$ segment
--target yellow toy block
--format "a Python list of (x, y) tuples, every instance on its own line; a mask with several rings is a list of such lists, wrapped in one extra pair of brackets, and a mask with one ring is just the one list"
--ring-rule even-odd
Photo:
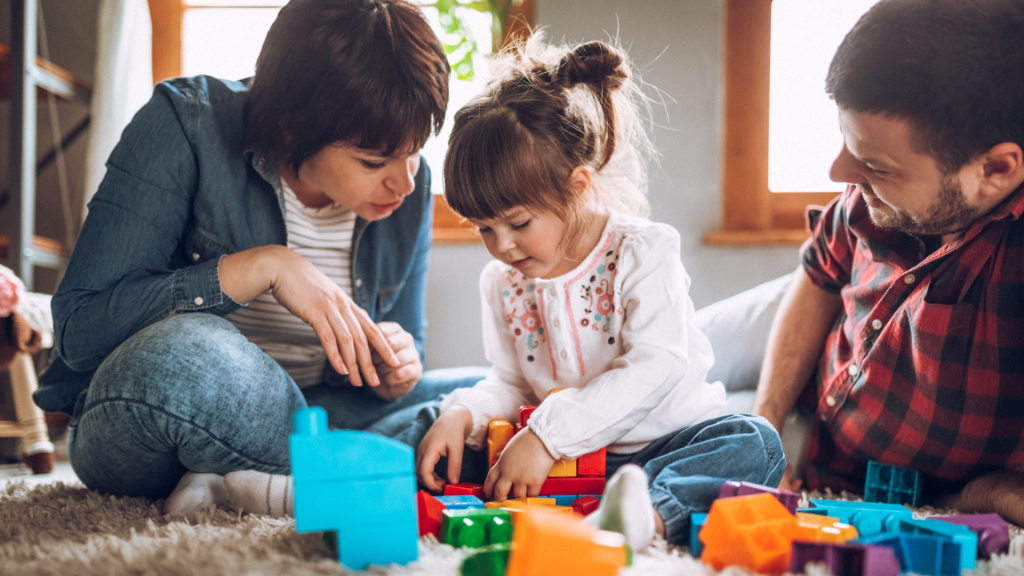
[(570, 574), (584, 574), (588, 576), (615, 576), (627, 564), (627, 553), (624, 536), (618, 533), (597, 530), (573, 517), (552, 513), (548, 507), (534, 508), (516, 515), (513, 519), (515, 528), (506, 576), (564, 576)]
[(555, 463), (548, 476), (549, 478), (560, 477), (577, 477), (577, 464), (576, 459), (568, 460), (562, 459)]
[(807, 541), (832, 544), (844, 544), (849, 540), (857, 538), (859, 534), (855, 527), (841, 522), (836, 518), (817, 514), (803, 513), (796, 513), (799, 534), (797, 539)]
[(505, 447), (514, 435), (516, 431), (510, 422), (503, 420), (492, 420), (488, 426), (488, 456), (489, 466), (494, 466)]

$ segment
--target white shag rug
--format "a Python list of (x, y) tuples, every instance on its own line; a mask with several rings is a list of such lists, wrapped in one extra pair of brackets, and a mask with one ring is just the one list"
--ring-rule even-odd
[[(211, 508), (184, 518), (165, 517), (161, 511), (162, 501), (103, 496), (78, 484), (51, 483), (34, 486), (15, 478), (0, 482), (0, 575), (102, 575), (125, 574), (207, 575), (228, 574), (232, 576), (369, 574), (392, 576), (458, 576), (462, 559), (472, 551), (452, 548), (429, 537), (420, 540), (420, 560), (405, 566), (372, 567), (366, 572), (350, 572), (329, 557), (327, 548), (316, 534), (296, 534), (294, 521)], [(620, 573), (624, 576), (750, 575), (750, 571), (730, 567), (718, 573), (690, 556), (685, 548), (670, 547), (661, 539), (648, 549), (634, 556), (634, 564)], [(1013, 526), (1010, 553), (979, 564), (973, 574), (1024, 575), (1024, 531)], [(917, 515), (922, 517), (947, 511), (922, 508)], [(829, 573), (824, 568), (811, 568), (807, 574), (823, 576)], [(805, 493), (804, 497), (834, 496)], [(839, 497), (856, 498), (845, 493)]]

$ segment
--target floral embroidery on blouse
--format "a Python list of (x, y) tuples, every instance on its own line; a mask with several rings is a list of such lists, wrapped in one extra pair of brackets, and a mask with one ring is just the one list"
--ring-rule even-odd
[[(503, 291), (502, 295), (505, 302), (505, 313), (504, 318), (506, 323), (517, 340), (524, 336), (526, 349), (531, 352), (545, 342), (545, 331), (536, 300), (535, 285), (515, 270), (510, 270), (506, 276), (510, 284), (510, 288)], [(535, 358), (531, 353), (526, 359), (532, 362)]]
[[(608, 250), (605, 255), (606, 261), (602, 264), (598, 265), (587, 281), (580, 285), (579, 296), (584, 302), (584, 314), (579, 321), (581, 326), (596, 331), (611, 332), (611, 321), (613, 315), (623, 315), (622, 310), (617, 307), (615, 301), (616, 296), (621, 297), (621, 288), (615, 282), (619, 270), (617, 266), (619, 255), (615, 250)], [(615, 343), (615, 336), (609, 336), (607, 342), (610, 346)]]

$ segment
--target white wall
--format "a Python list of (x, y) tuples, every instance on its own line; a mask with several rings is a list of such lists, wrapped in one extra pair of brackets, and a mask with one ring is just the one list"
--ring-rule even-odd
[[(717, 248), (702, 245), (702, 234), (720, 227), (722, 214), (720, 205), (722, 89), (722, 37), (723, 1), (715, 0), (538, 0), (538, 19), (551, 39), (573, 42), (606, 39), (617, 34), (640, 71), (644, 81), (665, 93), (665, 106), (655, 107), (654, 141), (661, 155), (660, 166), (652, 169), (650, 191), (653, 219), (671, 224), (681, 233), (683, 262), (692, 280), (690, 294), (698, 308), (794, 270), (798, 264), (798, 248)], [(489, 257), (482, 246), (438, 246), (432, 250), (428, 294), (428, 319), (427, 368), (486, 364), (481, 341), (479, 299), (477, 292), (477, 275)]]

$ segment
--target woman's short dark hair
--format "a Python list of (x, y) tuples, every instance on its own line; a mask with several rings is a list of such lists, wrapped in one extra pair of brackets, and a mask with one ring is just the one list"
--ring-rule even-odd
[(247, 101), (246, 144), (260, 152), (281, 155), (296, 172), (305, 160), (327, 146), (341, 141), (389, 155), (412, 146), (420, 148), (432, 132), (437, 133), (443, 124), (448, 100), (449, 67), (446, 54), (419, 8), (403, 0), (291, 0), (281, 11), (269, 31), (261, 51)]
[(879, 113), (905, 119), (915, 128), (916, 147), (933, 157), (947, 174), (955, 171), (996, 144), (1012, 141), (1024, 147), (1024, 4), (1020, 0), (882, 0), (862, 17), (841, 43), (830, 65), (825, 89), (840, 107), (857, 112)]

